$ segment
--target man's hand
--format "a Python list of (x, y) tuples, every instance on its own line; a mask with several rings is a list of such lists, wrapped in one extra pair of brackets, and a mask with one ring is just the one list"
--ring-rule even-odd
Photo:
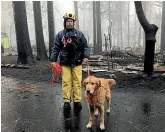
[(82, 64), (88, 64), (88, 60), (89, 62), (88, 58), (84, 58)]
[(56, 63), (60, 64), (60, 59), (57, 59)]
[(51, 68), (55, 65), (56, 65), (57, 62), (51, 62)]
[(60, 64), (60, 60), (58, 58), (56, 62), (51, 62), (52, 65), (56, 63), (59, 64)]

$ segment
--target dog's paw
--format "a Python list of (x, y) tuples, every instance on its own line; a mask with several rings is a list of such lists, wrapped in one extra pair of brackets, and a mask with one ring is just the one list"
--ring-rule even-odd
[(103, 130), (105, 129), (105, 127), (103, 123), (100, 124), (100, 129)]
[(90, 121), (86, 126), (87, 129), (90, 129), (92, 127), (92, 123)]
[(110, 109), (109, 108), (106, 112), (108, 115), (110, 113)]

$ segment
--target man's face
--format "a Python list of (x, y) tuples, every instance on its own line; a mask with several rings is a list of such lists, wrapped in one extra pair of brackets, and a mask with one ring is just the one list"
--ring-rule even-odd
[(74, 23), (75, 22), (71, 19), (67, 19), (66, 24), (66, 28), (69, 29), (73, 29)]

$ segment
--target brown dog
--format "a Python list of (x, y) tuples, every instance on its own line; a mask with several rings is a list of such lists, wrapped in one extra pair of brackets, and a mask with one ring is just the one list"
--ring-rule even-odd
[(103, 130), (105, 129), (104, 122), (104, 105), (105, 99), (107, 102), (107, 113), (110, 113), (110, 105), (111, 99), (110, 88), (117, 83), (116, 82), (114, 79), (111, 79), (97, 78), (93, 76), (88, 76), (83, 82), (83, 84), (85, 88), (85, 95), (89, 105), (89, 111), (90, 113), (89, 122), (86, 127), (89, 128), (93, 127), (92, 126), (93, 120), (93, 115), (97, 116), (99, 110), (100, 116), (100, 129)]

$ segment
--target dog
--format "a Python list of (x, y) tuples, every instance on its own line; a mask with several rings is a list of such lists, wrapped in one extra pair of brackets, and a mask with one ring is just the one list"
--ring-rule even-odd
[(91, 128), (93, 123), (93, 115), (98, 116), (99, 112), (100, 114), (100, 129), (103, 130), (105, 129), (104, 122), (104, 103), (106, 100), (107, 104), (107, 113), (110, 113), (110, 108), (111, 96), (111, 92), (110, 90), (112, 86), (116, 84), (116, 81), (114, 79), (110, 79), (98, 78), (94, 76), (88, 76), (83, 82), (84, 87), (85, 91), (85, 96), (88, 103), (89, 109), (89, 111), (90, 115), (88, 124), (86, 126), (87, 129)]

